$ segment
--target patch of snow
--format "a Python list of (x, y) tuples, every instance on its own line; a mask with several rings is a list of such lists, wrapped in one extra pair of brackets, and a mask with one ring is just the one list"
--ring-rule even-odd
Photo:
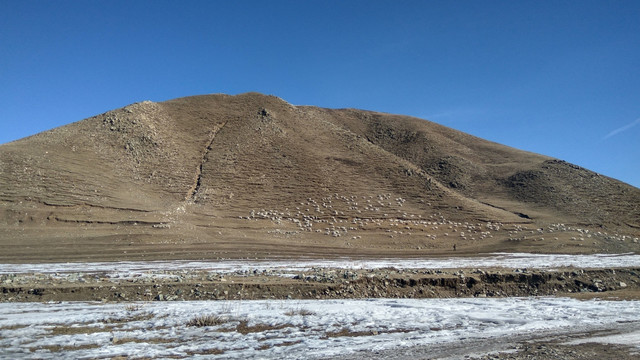
[(381, 259), (371, 260), (347, 258), (331, 260), (310, 259), (298, 260), (230, 260), (208, 261), (132, 261), (110, 262), (70, 263), (14, 264), (0, 264), (0, 274), (37, 273), (70, 273), (74, 272), (91, 273), (105, 273), (105, 276), (126, 278), (153, 273), (157, 275), (163, 271), (206, 271), (220, 274), (247, 271), (272, 271), (285, 273), (289, 271), (305, 271), (315, 268), (377, 269), (391, 267), (402, 269), (415, 269), (419, 268), (432, 269), (475, 268), (497, 267), (508, 268), (550, 269), (562, 267), (595, 268), (640, 267), (640, 255), (630, 254), (605, 254), (583, 255), (513, 253), (494, 253), (486, 256), (471, 257), (397, 259)]
[[(204, 301), (149, 303), (99, 303), (77, 302), (49, 303), (2, 303), (0, 309), (0, 358), (48, 359), (67, 358), (98, 358), (135, 355), (141, 357), (188, 357), (202, 354), (219, 353), (219, 358), (283, 358), (302, 359), (331, 357), (364, 350), (373, 351), (427, 345), (454, 345), (465, 339), (492, 339), (525, 334), (552, 334), (559, 331), (582, 332), (605, 329), (630, 330), (625, 336), (637, 340), (640, 323), (640, 301), (582, 301), (566, 298), (473, 298), (469, 299), (373, 299), (351, 300)], [(207, 315), (217, 316), (221, 324), (204, 327), (187, 326), (192, 318)]]

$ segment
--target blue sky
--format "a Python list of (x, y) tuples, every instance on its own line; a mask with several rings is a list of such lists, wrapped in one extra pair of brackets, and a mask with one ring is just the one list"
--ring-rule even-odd
[(143, 100), (161, 101), (189, 95), (256, 91), (279, 96), (291, 103), (337, 108), (350, 107), (410, 115), (428, 119), (506, 145), (559, 158), (640, 187), (640, 1), (370, 1), (45, 1), (0, 0), (0, 144)]

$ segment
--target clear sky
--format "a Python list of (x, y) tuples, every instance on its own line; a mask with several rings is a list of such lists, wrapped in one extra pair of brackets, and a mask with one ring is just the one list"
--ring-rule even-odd
[(143, 100), (162, 101), (178, 97), (212, 93), (236, 94), (251, 91), (276, 95), (293, 104), (338, 108), (351, 107), (422, 117), (500, 143), (562, 159), (640, 187), (640, 0), (550, 1), (325, 1), (157, 1), (48, 1), (0, 0), (0, 144)]

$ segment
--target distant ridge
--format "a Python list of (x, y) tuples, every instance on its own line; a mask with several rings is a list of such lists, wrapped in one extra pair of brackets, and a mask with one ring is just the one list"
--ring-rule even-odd
[[(292, 105), (274, 96), (249, 93), (240, 95), (206, 95), (181, 98), (160, 103), (141, 102), (0, 146), (0, 246), (8, 260), (28, 257), (57, 260), (93, 257), (153, 256), (163, 258), (209, 256), (341, 254), (368, 255), (438, 253), (450, 250), (455, 242), (460, 250), (471, 252), (522, 249), (538, 251), (635, 251), (640, 230), (640, 189), (566, 162), (493, 143), (422, 119), (353, 109), (330, 109)], [(527, 241), (522, 228), (516, 237), (516, 226), (535, 229), (555, 227), (560, 236), (544, 235), (545, 240)], [(462, 227), (471, 224), (493, 233), (481, 238), (479, 229), (467, 230), (475, 239), (459, 236)], [(603, 234), (595, 237), (581, 236), (578, 228)], [(488, 224), (503, 224), (498, 231)]]

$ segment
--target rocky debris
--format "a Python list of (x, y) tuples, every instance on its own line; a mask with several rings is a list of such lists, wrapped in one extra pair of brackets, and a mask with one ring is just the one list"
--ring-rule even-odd
[(540, 227), (532, 227), (528, 224), (505, 224), (493, 221), (482, 221), (474, 222), (449, 220), (439, 213), (424, 215), (401, 209), (406, 200), (401, 197), (394, 198), (388, 193), (359, 196), (334, 193), (319, 199), (307, 198), (280, 209), (252, 209), (247, 216), (239, 216), (239, 219), (253, 221), (263, 220), (270, 221), (275, 225), (297, 228), (297, 230), (287, 230), (283, 229), (267, 230), (267, 234), (287, 237), (300, 236), (305, 233), (312, 232), (335, 238), (346, 237), (353, 241), (368, 237), (371, 230), (384, 230), (390, 239), (420, 239), (421, 243), (415, 246), (417, 250), (437, 246), (433, 243), (437, 238), (451, 243), (455, 251), (459, 241), (462, 246), (470, 244), (486, 242), (494, 238), (499, 239), (504, 238), (508, 242), (529, 244), (542, 243), (557, 243), (559, 238), (570, 239), (569, 243), (582, 247), (585, 241), (595, 244), (609, 244), (615, 246), (639, 242), (637, 237), (599, 230), (595, 230), (559, 223), (553, 223)]
[(389, 298), (499, 297), (514, 296), (541, 296), (592, 293), (603, 293), (613, 291), (640, 291), (640, 268), (574, 270), (570, 269), (548, 271), (521, 269), (456, 269), (448, 270), (383, 268), (372, 269), (313, 268), (305, 271), (277, 270), (241, 270), (225, 274), (205, 271), (157, 271), (123, 277), (101, 273), (6, 274), (0, 276), (0, 302), (85, 300), (102, 301), (166, 301), (189, 300), (270, 299)]
[(551, 342), (536, 342), (532, 343), (525, 343), (519, 344), (509, 351), (505, 352), (494, 353), (478, 356), (466, 357), (467, 359), (482, 360), (553, 360), (557, 359), (572, 360), (613, 359), (623, 360), (630, 359), (637, 359), (637, 354), (632, 347), (616, 345), (591, 343), (578, 345), (564, 345)]

